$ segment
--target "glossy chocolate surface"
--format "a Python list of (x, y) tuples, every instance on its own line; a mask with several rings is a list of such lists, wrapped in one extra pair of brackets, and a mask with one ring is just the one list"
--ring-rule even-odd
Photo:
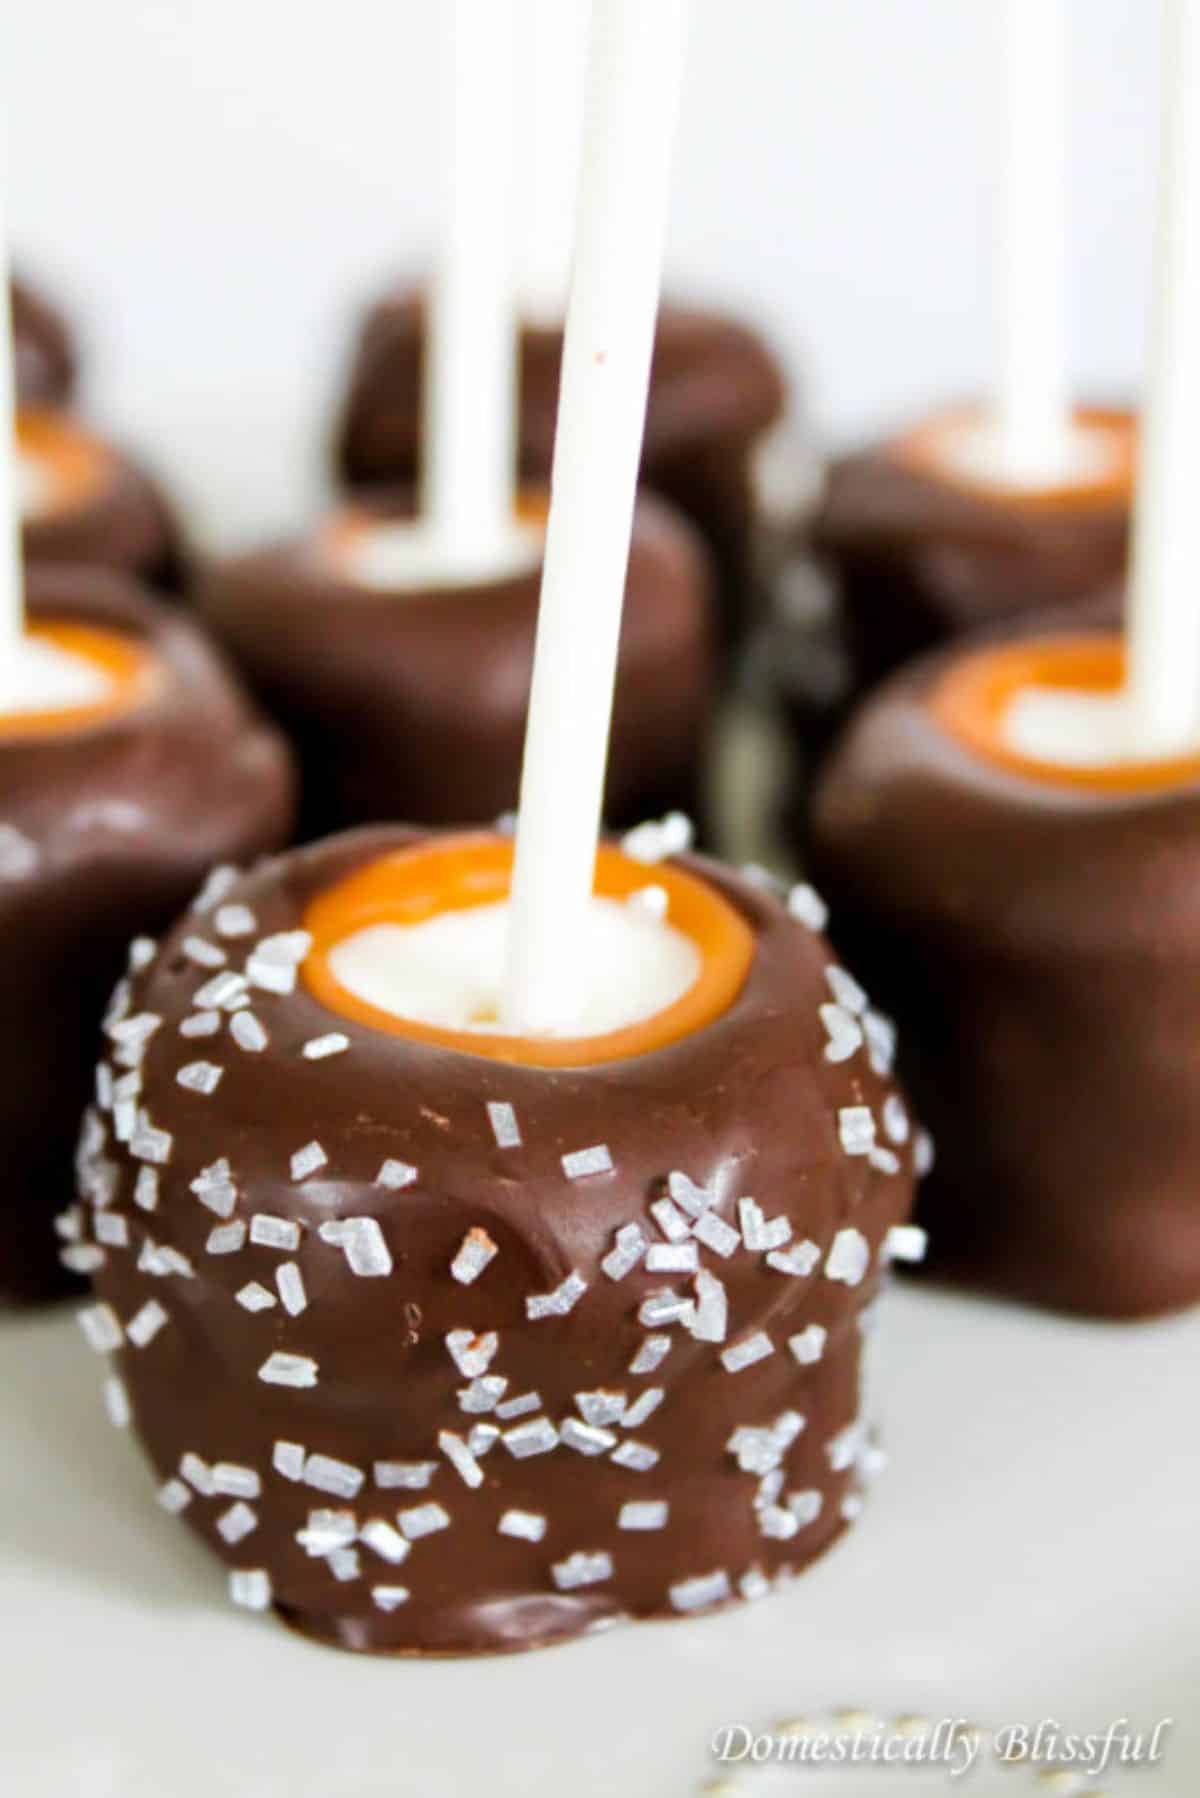
[[(359, 1650), (437, 1654), (526, 1649), (634, 1617), (678, 1615), (761, 1593), (826, 1549), (854, 1514), (874, 1455), (858, 1417), (861, 1325), (911, 1195), (911, 1138), (897, 1143), (899, 1096), (862, 1048), (836, 1064), (825, 1057), (828, 946), (759, 886), (701, 861), (687, 863), (746, 915), (760, 939), (748, 983), (721, 1019), (672, 1047), (617, 1063), (557, 1071), (501, 1064), (376, 1031), (321, 1008), (304, 987), (274, 992), (259, 942), (298, 929), (312, 897), (414, 834), (391, 829), (350, 834), (263, 866), (222, 898), (252, 914), (252, 934), (223, 941), (220, 914), (184, 917), (131, 987), (128, 1016), (157, 1017), (141, 1067), (146, 1130), (127, 1146), (93, 1125), (91, 1160), (114, 1169), (110, 1213), (127, 1220), (128, 1246), (108, 1249), (95, 1283), (108, 1311), (86, 1319), (95, 1336), (118, 1320), (125, 1341), (114, 1357), (165, 1499), (237, 1576), (234, 1590), (318, 1638)], [(202, 1043), (180, 1035), (212, 973), (187, 958), (186, 938), (218, 943), (251, 983), (226, 1003), (250, 1005)], [(728, 1320), (639, 1322), (645, 1300), (666, 1289), (693, 1303), (705, 1282), (726, 1297)], [(787, 1271), (738, 1237), (739, 1199), (751, 1196), (807, 1271)], [(867, 1107), (877, 1122), (878, 1157), (848, 1153), (841, 1136), (848, 1107)], [(704, 1273), (647, 1268), (644, 1242), (669, 1247), (665, 1219)], [(452, 1273), (470, 1231), (482, 1231), (496, 1252), (473, 1281)], [(644, 1240), (628, 1271), (604, 1263), (630, 1225)], [(612, 1165), (572, 1178), (563, 1158), (603, 1146)], [(761, 1333), (767, 1354), (734, 1372), (721, 1357)], [(539, 1541), (500, 1532), (509, 1512), (545, 1521)], [(132, 1190), (147, 1165), (158, 1174), (154, 1212), (139, 1209)], [(304, 1045), (344, 1036), (342, 1051), (311, 1060)], [(676, 1214), (650, 1215), (675, 1175)], [(702, 1211), (719, 1249), (690, 1235)], [(391, 1462), (425, 1469), (406, 1489)], [(530, 1316), (529, 1303), (557, 1294), (546, 1315)], [(187, 1261), (164, 1270), (163, 1248)], [(183, 1075), (198, 1060), (219, 1073)]]
[(930, 1267), (954, 1279), (1062, 1309), (1103, 1316), (1147, 1316), (1200, 1300), (1200, 1207), (1195, 1172), (1200, 1150), (1200, 927), (1195, 900), (1200, 871), (1200, 784), (1143, 794), (1093, 792), (1012, 773), (955, 744), (932, 720), (925, 701), (950, 652), (894, 677), (860, 710), (822, 776), (811, 821), (814, 868), (832, 907), (835, 940), (900, 1025), (901, 1069), (938, 1145), (937, 1167), (921, 1189), (918, 1214), (931, 1230)]
[(44, 294), (19, 278), (13, 278), (10, 288), (16, 388), (19, 401), (24, 404), (61, 404), (69, 400), (75, 387), (77, 368), (74, 341), (66, 320)]
[(56, 505), (23, 520), (23, 553), (31, 564), (80, 564), (125, 574), (165, 594), (177, 593), (186, 580), (186, 553), (180, 524), (159, 485), (135, 462), (111, 446), (103, 446), (103, 476), (94, 493), (78, 501)]
[[(712, 545), (722, 577), (723, 617), (734, 632), (751, 609), (752, 540), (755, 510), (751, 465), (753, 448), (783, 414), (787, 393), (781, 366), (761, 338), (743, 323), (722, 314), (667, 304), (660, 313), (647, 414), (642, 477), (689, 515)], [(337, 445), (338, 470), (351, 486), (411, 484), (418, 478), (423, 304), (420, 291), (409, 288), (385, 296), (368, 315), (358, 345)], [(562, 336), (560, 329), (526, 326), (521, 339), (521, 465), (524, 478), (543, 483), (549, 475), (557, 408)]]
[(72, 620), (133, 635), (148, 644), (166, 672), (161, 694), (103, 724), (35, 739), (0, 733), (0, 1009), (9, 1043), (0, 1095), (0, 1135), (8, 1187), (0, 1225), (0, 1298), (34, 1299), (66, 1285), (50, 1220), (68, 1203), (79, 1118), (91, 1090), (101, 1014), (134, 935), (157, 932), (173, 918), (215, 862), (247, 860), (284, 842), (292, 804), (287, 753), (277, 733), (258, 719), (218, 657), (192, 625), (159, 609), (130, 584), (98, 570), (33, 569), (27, 583), (31, 619)]
[(903, 460), (890, 443), (837, 460), (831, 469), (824, 501), (814, 526), (813, 545), (835, 577), (853, 698), (916, 654), (975, 629), (1048, 609), (1085, 604), (1122, 576), (1127, 550), (1129, 511), (1126, 503), (1038, 504), (947, 478)]
[[(517, 803), (541, 570), (484, 587), (387, 593), (362, 586), (341, 574), (314, 538), (231, 559), (209, 570), (196, 600), (206, 619), (296, 746), (302, 770), (304, 835), (316, 836), (357, 824), (393, 820), (429, 824), (490, 822)], [(639, 501), (627, 584), (607, 792), (607, 819), (617, 827), (674, 808), (697, 810), (713, 708), (715, 677), (710, 573), (702, 545), (688, 524), (648, 496)]]

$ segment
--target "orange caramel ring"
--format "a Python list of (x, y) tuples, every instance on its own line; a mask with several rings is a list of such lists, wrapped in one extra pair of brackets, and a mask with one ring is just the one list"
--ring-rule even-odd
[(20, 452), (49, 470), (52, 480), (49, 511), (68, 510), (85, 504), (104, 488), (112, 472), (112, 456), (106, 445), (70, 420), (50, 410), (22, 407), (17, 417), (17, 444)]
[(1200, 780), (1200, 753), (1093, 766), (1075, 766), (1043, 760), (1010, 747), (1003, 731), (1005, 716), (1019, 690), (1031, 686), (1063, 688), (1093, 694), (1116, 694), (1125, 684), (1126, 655), (1122, 638), (1110, 635), (1047, 637), (979, 650), (956, 660), (935, 685), (927, 702), (933, 718), (950, 736), (983, 759), (1003, 769), (1039, 781), (1115, 794), (1157, 792)]
[(26, 635), (90, 663), (109, 681), (108, 691), (97, 700), (40, 711), (0, 712), (0, 738), (43, 737), (85, 730), (125, 714), (152, 697), (158, 691), (162, 680), (161, 666), (151, 650), (137, 638), (72, 622), (31, 624)]
[(905, 465), (957, 487), (1036, 512), (1101, 509), (1131, 504), (1137, 468), (1137, 423), (1131, 413), (1112, 409), (1079, 407), (1073, 414), (1077, 430), (1106, 438), (1112, 450), (1111, 463), (1097, 477), (1069, 480), (1042, 487), (1011, 486), (970, 469), (946, 453), (946, 440), (969, 431), (985, 417), (979, 407), (961, 407), (938, 412), (902, 433), (890, 446), (891, 457)]
[(310, 993), (329, 1010), (379, 1030), (437, 1047), (520, 1065), (547, 1068), (582, 1067), (626, 1059), (667, 1047), (706, 1027), (726, 1011), (744, 987), (755, 953), (755, 933), (741, 914), (706, 882), (668, 863), (649, 867), (604, 844), (597, 851), (595, 894), (621, 900), (649, 884), (661, 886), (668, 894), (670, 923), (692, 940), (701, 957), (701, 972), (691, 987), (670, 1005), (647, 1018), (613, 1031), (587, 1037), (527, 1037), (487, 1032), (461, 1032), (403, 1018), (357, 997), (338, 982), (328, 959), (334, 946), (355, 932), (379, 924), (416, 925), (439, 913), (500, 902), (509, 896), (514, 848), (510, 840), (480, 833), (457, 836), (396, 851), (368, 865), (311, 902), (302, 922), (314, 940), (301, 972)]

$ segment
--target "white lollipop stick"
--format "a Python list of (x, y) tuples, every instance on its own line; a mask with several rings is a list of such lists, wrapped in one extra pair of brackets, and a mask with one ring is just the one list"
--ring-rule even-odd
[(1157, 250), (1147, 395), (1143, 416), (1128, 616), (1129, 699), (1134, 731), (1147, 752), (1168, 751), (1195, 740), (1200, 719), (1200, 506), (1197, 502), (1197, 474), (1200, 469), (1200, 3), (1196, 0), (1168, 0), (1165, 10), (1164, 105)]
[(594, 875), (621, 617), (660, 286), (672, 150), (681, 89), (687, 0), (594, 0), (575, 257), (567, 317), (561, 395), (516, 847), (504, 1015), (506, 1029), (533, 1034), (569, 1028), (579, 1009), (582, 942)]
[(442, 159), (446, 186), (441, 213), (442, 240), (430, 296), (424, 388), (423, 503), (428, 522), (456, 568), (486, 571), (512, 528), (516, 453), (516, 347), (510, 224), (512, 206), (514, 38), (513, 0), (443, 0), (446, 29), (445, 148)]
[(525, 96), (520, 123), (519, 189), (521, 222), (517, 289), (521, 316), (532, 323), (554, 327), (562, 323), (569, 287), (582, 136), (582, 114), (587, 38), (592, 0), (520, 0), (522, 30), (519, 85)]
[[(0, 653), (13, 654), (24, 633), (23, 569), (17, 479), (16, 442), (15, 351), (13, 335), (6, 221), (2, 213), (7, 197), (6, 145), (0, 140), (0, 620)], [(0, 119), (0, 137), (5, 125)]]
[(998, 268), (1002, 350), (995, 409), (996, 451), (999, 470), (1016, 485), (1050, 484), (1070, 468), (1071, 402), (1067, 365), (1066, 144), (1066, 34), (1063, 0), (1005, 0), (1004, 76), (1004, 147)]

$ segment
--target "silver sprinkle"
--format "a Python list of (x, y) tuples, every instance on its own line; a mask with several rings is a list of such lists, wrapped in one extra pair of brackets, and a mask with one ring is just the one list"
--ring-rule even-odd
[(266, 1383), (297, 1388), (313, 1388), (318, 1382), (318, 1363), (309, 1357), (278, 1351), (270, 1355), (258, 1370), (258, 1378)]
[(860, 1284), (870, 1266), (870, 1250), (866, 1238), (855, 1228), (845, 1228), (837, 1232), (826, 1259), (825, 1272), (827, 1278), (844, 1283), (852, 1287)]
[(613, 1574), (613, 1563), (610, 1555), (603, 1551), (592, 1553), (577, 1551), (563, 1561), (553, 1565), (551, 1571), (556, 1587), (561, 1591), (571, 1590), (603, 1582), (611, 1578)]
[(514, 1108), (509, 1102), (489, 1101), (487, 1105), (487, 1112), (497, 1146), (504, 1148), (521, 1146), (521, 1135)]
[(547, 1521), (544, 1515), (518, 1509), (510, 1509), (505, 1511), (498, 1522), (497, 1529), (500, 1534), (536, 1543), (541, 1541), (546, 1533)]

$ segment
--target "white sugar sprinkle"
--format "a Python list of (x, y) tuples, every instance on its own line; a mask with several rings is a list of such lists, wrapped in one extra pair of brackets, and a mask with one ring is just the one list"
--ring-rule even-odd
[(729, 1258), (741, 1244), (741, 1238), (737, 1230), (717, 1214), (715, 1210), (708, 1210), (701, 1214), (693, 1227), (693, 1234), (696, 1240), (723, 1258)]
[(906, 1107), (898, 1094), (892, 1093), (887, 1096), (882, 1107), (882, 1120), (884, 1129), (891, 1141), (898, 1145), (902, 1145), (908, 1140), (910, 1125)]
[(351, 1500), (357, 1496), (365, 1481), (365, 1473), (353, 1465), (320, 1453), (310, 1453), (305, 1460), (301, 1477), (304, 1484), (331, 1496)]
[(345, 1052), (350, 1048), (350, 1040), (344, 1033), (333, 1032), (307, 1040), (302, 1047), (302, 1054), (305, 1059), (316, 1061), (328, 1058)]
[(157, 942), (153, 939), (145, 935), (132, 938), (128, 950), (128, 963), (131, 973), (143, 972), (155, 958), (157, 951)]
[(882, 1146), (876, 1145), (870, 1151), (868, 1157), (869, 1164), (875, 1169), (889, 1176), (893, 1176), (899, 1173), (901, 1166), (900, 1159), (892, 1150)]
[(231, 1010), (241, 1002), (247, 990), (247, 983), (244, 976), (231, 970), (224, 970), (195, 990), (192, 996), (193, 1004), (199, 1009), (215, 1008), (221, 1010)]
[(698, 1576), (672, 1585), (669, 1589), (670, 1602), (675, 1610), (682, 1613), (694, 1612), (722, 1602), (731, 1596), (731, 1587), (728, 1574), (722, 1569), (706, 1575)]
[(628, 1438), (609, 1456), (613, 1463), (634, 1471), (642, 1472), (651, 1469), (659, 1460), (659, 1452), (649, 1445)]
[(246, 1225), (244, 1219), (234, 1219), (227, 1223), (216, 1226), (210, 1231), (206, 1241), (206, 1252), (211, 1255), (221, 1255), (239, 1252), (243, 1248), (246, 1238)]
[(696, 1340), (711, 1342), (724, 1341), (727, 1331), (728, 1309), (727, 1295), (723, 1283), (706, 1269), (701, 1269), (696, 1276), (694, 1284), (696, 1299), (693, 1314), (688, 1327)]
[(766, 1257), (767, 1264), (777, 1271), (793, 1277), (803, 1277), (813, 1272), (821, 1259), (820, 1247), (810, 1240), (805, 1239), (784, 1250), (771, 1251)]
[(497, 1405), (496, 1416), (504, 1420), (510, 1420), (540, 1410), (542, 1402), (539, 1394), (535, 1391), (518, 1396)]
[(607, 1145), (601, 1144), (564, 1154), (560, 1159), (566, 1178), (573, 1180), (613, 1172), (613, 1162)]
[(562, 1423), (559, 1431), (560, 1441), (580, 1453), (589, 1456), (604, 1454), (616, 1446), (618, 1439), (614, 1433), (606, 1429), (595, 1427), (569, 1416)]
[(670, 1508), (667, 1501), (643, 1501), (628, 1501), (622, 1505), (618, 1517), (618, 1528), (631, 1531), (654, 1531), (666, 1527)]
[(397, 1521), (404, 1536), (410, 1541), (419, 1539), (448, 1527), (451, 1521), (449, 1515), (442, 1506), (433, 1501), (422, 1505), (404, 1510), (397, 1514)]
[(509, 1509), (503, 1513), (497, 1525), (497, 1529), (500, 1534), (536, 1543), (541, 1541), (546, 1533), (547, 1521), (544, 1515), (518, 1509)]
[(204, 1096), (212, 1095), (219, 1084), (223, 1075), (223, 1069), (218, 1065), (204, 1061), (197, 1061), (186, 1065), (177, 1070), (176, 1081), (180, 1087)]
[(253, 1244), (287, 1252), (293, 1252), (299, 1249), (301, 1236), (299, 1223), (271, 1214), (255, 1213), (250, 1220), (250, 1240)]
[(553, 1450), (558, 1444), (558, 1433), (552, 1423), (542, 1416), (507, 1430), (503, 1434), (504, 1445), (515, 1458), (524, 1459)]
[(481, 1336), (467, 1329), (450, 1331), (445, 1338), (446, 1346), (460, 1373), (466, 1378), (471, 1379), (485, 1373), (499, 1346), (499, 1338), (495, 1332), (489, 1332)]
[(382, 1164), (376, 1177), (376, 1183), (390, 1190), (401, 1190), (414, 1183), (418, 1177), (418, 1168), (398, 1159), (388, 1158)]
[(361, 1575), (361, 1562), (357, 1549), (347, 1547), (332, 1550), (326, 1558), (327, 1564), (335, 1579), (342, 1583), (357, 1580)]
[(824, 1053), (826, 1060), (834, 1065), (851, 1058), (862, 1046), (864, 1038), (862, 1028), (854, 1016), (842, 1006), (833, 1001), (820, 1005), (819, 1014), (828, 1038)]
[(140, 1111), (136, 1127), (129, 1141), (130, 1152), (136, 1159), (161, 1166), (169, 1162), (173, 1147), (173, 1137), (169, 1132), (154, 1127), (144, 1112)]
[(613, 1563), (610, 1555), (603, 1551), (592, 1553), (577, 1551), (563, 1561), (553, 1565), (551, 1571), (556, 1587), (561, 1591), (571, 1590), (603, 1582), (611, 1578), (613, 1573)]
[(144, 1303), (126, 1325), (126, 1334), (130, 1342), (139, 1348), (146, 1347), (168, 1322), (168, 1313), (156, 1299), (150, 1299)]
[(805, 1489), (788, 1495), (786, 1502), (789, 1510), (796, 1519), (798, 1526), (806, 1526), (817, 1520), (823, 1507), (823, 1494), (817, 1489)]
[(866, 1239), (856, 1228), (843, 1228), (836, 1235), (826, 1259), (825, 1272), (827, 1278), (844, 1283), (849, 1286), (857, 1286), (866, 1274), (870, 1263), (870, 1250)]
[(189, 1190), (209, 1209), (222, 1218), (230, 1217), (235, 1207), (237, 1195), (228, 1160), (223, 1158), (205, 1168), (189, 1184)]
[(599, 1390), (577, 1392), (574, 1397), (577, 1408), (587, 1424), (601, 1428), (607, 1425), (621, 1422), (626, 1406), (626, 1395), (623, 1391)]
[(221, 1025), (221, 1014), (214, 1009), (196, 1012), (183, 1019), (179, 1026), (179, 1034), (187, 1039), (212, 1037), (220, 1032)]
[(577, 1271), (573, 1271), (549, 1294), (527, 1295), (525, 1303), (526, 1315), (531, 1321), (553, 1316), (563, 1316), (569, 1313), (587, 1288), (587, 1283)]
[(500, 1438), (501, 1431), (494, 1423), (482, 1422), (473, 1425), (468, 1433), (467, 1446), (476, 1457), (481, 1458), (486, 1455)]
[(483, 1483), (483, 1471), (479, 1466), (474, 1455), (461, 1437), (454, 1432), (443, 1430), (438, 1433), (438, 1446), (468, 1487), (477, 1488)]
[(103, 1393), (106, 1412), (110, 1423), (116, 1428), (127, 1428), (132, 1416), (128, 1392), (124, 1382), (117, 1376), (108, 1376), (104, 1383)]
[(845, 1153), (851, 1156), (868, 1156), (875, 1145), (875, 1121), (869, 1107), (860, 1105), (841, 1107), (838, 1112), (838, 1130), (841, 1146)]
[(296, 1482), (301, 1480), (306, 1457), (303, 1445), (278, 1438), (273, 1445), (272, 1462), (274, 1470), (289, 1481)]
[(192, 903), (191, 909), (199, 915), (209, 911), (224, 898), (239, 877), (237, 868), (227, 864), (218, 864), (210, 870)]
[(396, 1585), (375, 1585), (371, 1589), (373, 1603), (384, 1612), (390, 1613), (408, 1600), (410, 1594), (407, 1588)]
[(192, 1501), (192, 1493), (182, 1480), (171, 1478), (158, 1489), (157, 1501), (164, 1510), (173, 1515), (179, 1515)]
[(470, 1415), (482, 1415), (492, 1411), (507, 1388), (509, 1382), (505, 1377), (496, 1375), (484, 1375), (472, 1381), (469, 1387), (459, 1389), (457, 1395), (460, 1409)]
[(108, 1247), (127, 1247), (129, 1243), (128, 1226), (127, 1220), (122, 1214), (101, 1210), (95, 1214), (93, 1227), (96, 1241)]
[(616, 1245), (601, 1261), (601, 1269), (610, 1280), (618, 1281), (627, 1276), (646, 1254), (647, 1240), (638, 1224), (631, 1223), (618, 1228), (616, 1235)]
[(290, 1174), (293, 1181), (298, 1182), (327, 1165), (327, 1156), (321, 1145), (315, 1141), (311, 1141), (306, 1145), (291, 1155), (290, 1162)]
[(714, 1191), (691, 1180), (689, 1176), (677, 1170), (668, 1174), (668, 1190), (671, 1198), (691, 1216), (697, 1218), (714, 1202), (716, 1195)]
[(857, 981), (843, 968), (836, 964), (829, 964), (825, 970), (826, 980), (835, 1001), (853, 1015), (860, 1016), (867, 1010), (868, 1002), (867, 995)]
[(341, 1549), (347, 1548), (356, 1540), (358, 1533), (357, 1522), (353, 1511), (318, 1508), (309, 1510), (306, 1526), (296, 1533), (296, 1540), (311, 1558), (324, 1558)]
[(269, 1608), (272, 1597), (272, 1588), (269, 1574), (264, 1569), (232, 1570), (229, 1577), (230, 1596), (234, 1604), (247, 1609), (260, 1612)]
[(276, 1286), (282, 1306), (290, 1316), (299, 1316), (308, 1306), (307, 1292), (300, 1267), (296, 1262), (285, 1262), (278, 1267), (275, 1276)]
[(651, 1416), (661, 1403), (664, 1397), (664, 1389), (657, 1387), (646, 1388), (626, 1410), (622, 1420), (624, 1427), (631, 1429), (638, 1428)]
[(675, 1274), (696, 1272), (699, 1266), (699, 1253), (696, 1243), (690, 1242), (652, 1244), (647, 1251), (645, 1264), (647, 1272)]
[(218, 946), (198, 936), (192, 935), (184, 938), (181, 947), (182, 954), (197, 966), (212, 969), (223, 967), (227, 958), (225, 952)]
[(790, 1337), (788, 1343), (789, 1348), (795, 1360), (801, 1365), (813, 1365), (821, 1359), (827, 1338), (827, 1332), (824, 1327), (816, 1324), (810, 1324), (802, 1331)]
[(13, 882), (29, 878), (39, 865), (40, 853), (36, 844), (16, 827), (4, 822), (0, 827), (0, 880)]
[(868, 1046), (868, 1056), (873, 1071), (882, 1078), (890, 1074), (895, 1060), (897, 1045), (897, 1035), (895, 1023), (883, 1013), (868, 1009), (862, 1016), (862, 1023)]
[(694, 1301), (669, 1289), (662, 1289), (648, 1295), (639, 1307), (638, 1321), (648, 1328), (679, 1322), (689, 1324), (693, 1318), (695, 1309)]
[(239, 1048), (250, 1053), (262, 1052), (268, 1046), (269, 1036), (259, 1019), (250, 1010), (242, 1010), (234, 1013), (230, 1023), (230, 1034)]
[(400, 1565), (410, 1553), (410, 1544), (386, 1519), (374, 1518), (365, 1523), (359, 1533), (360, 1541), (391, 1565)]
[(248, 1466), (230, 1462), (218, 1462), (211, 1468), (212, 1490), (217, 1495), (248, 1499), (260, 1497), (261, 1481), (257, 1472)]
[(645, 1337), (629, 1366), (629, 1372), (636, 1374), (648, 1373), (655, 1370), (668, 1355), (671, 1345), (671, 1338), (664, 1334), (658, 1334)]
[(922, 1179), (932, 1171), (935, 1159), (934, 1142), (928, 1132), (922, 1130), (917, 1133), (914, 1143), (914, 1171), (917, 1178)]
[(691, 1233), (692, 1227), (682, 1213), (669, 1198), (662, 1198), (651, 1204), (650, 1211), (664, 1237), (671, 1243), (679, 1243), (687, 1240)]
[(738, 1589), (744, 1600), (753, 1601), (767, 1596), (770, 1590), (770, 1584), (766, 1576), (760, 1568), (755, 1567), (750, 1569), (738, 1580)]
[(485, 1230), (475, 1225), (466, 1234), (451, 1264), (450, 1271), (453, 1278), (464, 1285), (472, 1284), (484, 1270), (497, 1253), (497, 1247)]
[(276, 1304), (275, 1296), (258, 1282), (249, 1282), (239, 1290), (235, 1296), (238, 1303), (252, 1313), (271, 1308)]
[(318, 1363), (309, 1357), (279, 1351), (275, 1351), (258, 1370), (258, 1378), (266, 1383), (299, 1388), (313, 1388), (318, 1382)]
[(325, 1243), (342, 1249), (350, 1272), (359, 1277), (378, 1277), (390, 1275), (393, 1270), (393, 1262), (378, 1221), (369, 1215), (324, 1222), (319, 1227), (320, 1238)]
[(104, 1265), (107, 1259), (105, 1250), (94, 1244), (75, 1243), (63, 1248), (59, 1254), (59, 1260), (62, 1266), (71, 1272), (80, 1275), (90, 1275)]
[(179, 1464), (179, 1472), (191, 1487), (202, 1496), (209, 1497), (214, 1495), (211, 1467), (200, 1456), (192, 1451), (186, 1451), (181, 1457)]
[(865, 1439), (865, 1427), (862, 1419), (855, 1419), (834, 1436), (825, 1447), (832, 1471), (841, 1472), (849, 1470), (856, 1462), (862, 1450)]
[(828, 907), (814, 887), (807, 883), (798, 883), (790, 888), (787, 897), (787, 910), (791, 917), (815, 932), (822, 932), (827, 926), (829, 914)]
[(514, 1108), (510, 1103), (499, 1101), (488, 1101), (487, 1112), (495, 1140), (499, 1147), (506, 1148), (521, 1146), (521, 1135)]
[(759, 1331), (751, 1336), (731, 1345), (721, 1352), (721, 1362), (728, 1372), (737, 1373), (770, 1356), (774, 1351), (774, 1346), (767, 1332)]
[(920, 1263), (925, 1257), (928, 1239), (925, 1230), (915, 1225), (900, 1225), (889, 1228), (884, 1239), (883, 1252), (885, 1259), (913, 1264)]
[(256, 919), (252, 911), (245, 904), (232, 903), (219, 906), (214, 918), (214, 927), (217, 934), (225, 939), (238, 938), (253, 934), (257, 927)]
[(376, 1486), (383, 1490), (395, 1489), (418, 1490), (428, 1487), (437, 1468), (437, 1462), (375, 1461), (373, 1468), (373, 1476)]

